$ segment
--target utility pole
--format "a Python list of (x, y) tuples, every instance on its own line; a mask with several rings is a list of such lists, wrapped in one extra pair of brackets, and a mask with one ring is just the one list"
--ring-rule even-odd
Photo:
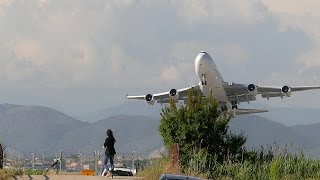
[(61, 174), (62, 164), (62, 151), (60, 149), (60, 167), (59, 170)]
[(100, 154), (99, 149), (97, 152), (95, 149), (94, 153), (95, 167), (95, 175), (98, 175), (98, 162), (100, 158)]
[(34, 171), (35, 167), (35, 155), (36, 154), (32, 153), (32, 168)]
[(135, 151), (133, 151), (132, 154), (132, 171), (134, 171), (134, 159)]
[(83, 168), (83, 162), (82, 155), (79, 150), (78, 155), (79, 159), (80, 157), (80, 172)]

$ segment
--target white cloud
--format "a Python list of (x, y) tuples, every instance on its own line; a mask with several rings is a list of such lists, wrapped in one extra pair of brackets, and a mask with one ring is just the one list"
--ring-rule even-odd
[(285, 31), (291, 28), (300, 31), (304, 32), (314, 44), (308, 51), (300, 55), (302, 56), (297, 57), (296, 62), (303, 67), (302, 71), (308, 71), (315, 66), (320, 67), (320, 58), (319, 60), (320, 54), (320, 24), (318, 23), (320, 18), (320, 12), (318, 8), (320, 5), (320, 1), (314, 0), (307, 1), (291, 0), (278, 1), (274, 0), (266, 0), (264, 2), (272, 14), (277, 18), (278, 18), (281, 23), (280, 28)]
[(15, 0), (0, 0), (0, 6), (3, 7), (7, 7), (11, 5), (14, 1)]
[(178, 75), (179, 76), (177, 68), (176, 68), (173, 66), (169, 66), (165, 68), (164, 68), (161, 74), (161, 78), (162, 78), (166, 81), (175, 81), (179, 80), (179, 79)]
[(228, 0), (222, 1), (216, 0), (208, 1), (202, 0), (197, 1), (174, 1), (175, 3), (178, 14), (184, 21), (190, 25), (196, 25), (200, 23), (206, 23), (213, 24), (217, 23), (226, 24), (239, 24), (243, 23), (248, 24), (253, 24), (263, 20), (266, 12), (263, 6), (260, 1), (254, 0), (240, 0), (236, 1)]
[[(260, 1), (256, 0), (224, 1), (144, 1), (126, 0), (122, 1), (114, 0), (109, 1), (99, 0), (70, 0), (66, 1), (38, 0), (23, 1), (15, 0), (0, 0), (0, 26), (1, 30), (0, 59), (0, 82), (10, 92), (18, 87), (41, 89), (37, 94), (48, 94), (56, 88), (66, 90), (60, 97), (66, 97), (79, 92), (88, 104), (82, 104), (78, 98), (61, 103), (68, 107), (75, 106), (81, 109), (91, 108), (94, 104), (109, 104), (122, 102), (124, 93), (138, 93), (142, 90), (154, 91), (166, 90), (191, 85), (198, 81), (194, 73), (194, 59), (199, 51), (204, 50), (209, 52), (228, 78), (232, 80), (253, 78), (253, 81), (277, 78), (292, 78), (288, 74), (296, 76), (302, 79), (306, 78), (314, 80), (317, 74), (315, 66), (319, 67), (319, 54), (320, 34), (318, 25), (319, 13), (316, 8), (316, 1), (304, 2), (303, 6), (297, 1), (288, 4), (282, 1)], [(106, 96), (112, 94), (111, 100), (106, 102), (101, 98), (96, 98), (96, 102), (92, 96), (97, 96), (96, 89), (102, 90), (100, 96)], [(261, 71), (268, 68), (272, 69), (276, 75), (273, 76)], [(305, 40), (307, 45), (292, 46), (293, 42), (300, 42)], [(304, 71), (296, 75), (301, 64), (305, 67)], [(48, 97), (44, 102), (49, 103), (55, 99)], [(17, 94), (10, 93), (8, 96), (17, 99)], [(288, 65), (288, 72), (284, 72), (283, 64)], [(287, 56), (281, 54), (292, 54), (293, 60)], [(312, 50), (299, 49), (301, 46)], [(275, 56), (281, 60), (276, 61)]]

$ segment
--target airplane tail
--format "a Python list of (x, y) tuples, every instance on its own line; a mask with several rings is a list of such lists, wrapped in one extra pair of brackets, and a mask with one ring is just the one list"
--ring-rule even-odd
[(235, 111), (235, 115), (251, 114), (260, 113), (268, 112), (268, 110), (258, 109), (238, 109)]

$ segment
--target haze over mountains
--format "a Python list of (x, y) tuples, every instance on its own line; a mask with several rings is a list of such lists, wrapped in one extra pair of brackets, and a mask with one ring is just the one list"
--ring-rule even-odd
[(61, 150), (75, 154), (79, 151), (84, 152), (92, 152), (95, 150), (102, 150), (102, 146), (104, 142), (106, 129), (110, 128), (113, 129), (117, 138), (117, 150), (121, 153), (128, 153), (135, 151), (138, 153), (147, 153), (159, 148), (162, 146), (160, 137), (157, 131), (159, 119), (152, 118), (144, 116), (133, 116), (121, 115), (109, 117), (94, 123), (82, 122), (60, 112), (50, 108), (37, 106), (24, 106), (5, 104), (0, 105), (0, 136), (7, 146), (21, 152), (30, 153), (32, 152), (44, 154), (54, 154)]
[[(246, 105), (246, 103), (242, 103), (240, 107), (247, 108), (255, 108), (266, 109), (270, 111), (267, 113), (262, 113), (257, 115), (268, 119), (288, 126), (299, 125), (305, 125), (317, 123), (320, 123), (320, 109), (300, 108), (282, 108), (266, 107), (261, 105), (257, 103)], [(80, 115), (76, 117), (76, 118), (85, 122), (93, 122), (115, 115), (123, 114), (132, 115), (142, 115), (156, 117), (160, 117), (161, 105), (157, 104), (150, 106), (146, 102), (136, 101), (130, 101), (114, 107), (99, 110), (95, 112)]]
[[(130, 153), (134, 151), (138, 154), (148, 154), (153, 151), (160, 149), (163, 145), (158, 129), (160, 121), (160, 107), (141, 104), (133, 102), (99, 112), (96, 118), (90, 117), (91, 122), (83, 122), (56, 110), (50, 108), (38, 106), (26, 106), (6, 104), (0, 104), (0, 139), (13, 151), (22, 152), (26, 154), (36, 153), (48, 155), (53, 155), (61, 150), (70, 154), (75, 154), (79, 151), (82, 152), (91, 153), (95, 150), (102, 150), (102, 146), (105, 136), (105, 131), (109, 128), (113, 129), (117, 139), (116, 148), (120, 154)], [(320, 114), (317, 110), (309, 109), (305, 110), (280, 109), (276, 112), (283, 116), (272, 114), (273, 110), (263, 116), (270, 114), (271, 120), (261, 116), (262, 115), (239, 116), (231, 121), (230, 125), (231, 131), (237, 133), (244, 132), (248, 138), (246, 146), (249, 148), (255, 147), (259, 149), (261, 145), (273, 145), (275, 141), (279, 146), (285, 146), (285, 144), (293, 144), (293, 151), (298, 151), (302, 149), (309, 154), (318, 156), (317, 150), (320, 149), (320, 140), (318, 137), (320, 130), (320, 124), (317, 118)], [(288, 122), (293, 119), (295, 123), (305, 124), (303, 125), (287, 126), (278, 122)], [(306, 125), (306, 122), (317, 124)], [(309, 118), (310, 114), (314, 115)]]

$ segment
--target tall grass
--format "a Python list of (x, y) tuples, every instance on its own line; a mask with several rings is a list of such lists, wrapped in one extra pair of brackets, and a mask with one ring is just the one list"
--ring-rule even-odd
[(163, 174), (180, 174), (180, 168), (173, 165), (172, 164), (170, 158), (166, 157), (162, 157), (164, 158), (156, 159), (152, 160), (149, 166), (146, 167), (143, 171), (139, 172), (138, 171), (138, 176), (144, 177), (144, 179), (149, 180), (159, 180), (160, 176)]
[(320, 179), (320, 161), (318, 160), (307, 159), (302, 155), (297, 156), (295, 155), (288, 156), (281, 156), (275, 157), (272, 161), (268, 162), (262, 162), (258, 161), (254, 163), (249, 161), (245, 161), (241, 163), (229, 163), (225, 162), (221, 164), (216, 164), (210, 171), (210, 178), (213, 179), (267, 179), (275, 180), (280, 179)]
[(213, 158), (208, 164), (208, 155), (203, 151), (194, 152), (194, 156), (190, 159), (186, 167), (181, 170), (181, 172), (174, 172), (172, 167), (171, 169), (170, 159), (166, 157), (159, 160), (146, 169), (142, 173), (138, 174), (148, 180), (159, 179), (160, 175), (165, 173), (182, 174), (207, 179), (218, 179), (222, 180), (237, 179), (241, 180), (254, 179), (270, 180), (287, 179), (320, 179), (320, 160), (307, 158), (302, 154), (298, 155), (290, 154), (278, 154), (269, 159), (266, 156), (270, 157), (270, 153), (254, 160), (244, 160), (241, 162), (237, 162), (225, 161), (220, 163)]
[(23, 173), (22, 169), (2, 169), (4, 170), (0, 170), (0, 180), (5, 180), (12, 179), (14, 175), (15, 176), (19, 176), (23, 175)]
[(6, 180), (11, 179), (15, 176), (30, 175), (44, 175), (45, 171), (46, 170), (36, 170), (30, 169), (14, 168), (9, 168), (11, 169), (6, 169), (0, 170), (0, 180)]

